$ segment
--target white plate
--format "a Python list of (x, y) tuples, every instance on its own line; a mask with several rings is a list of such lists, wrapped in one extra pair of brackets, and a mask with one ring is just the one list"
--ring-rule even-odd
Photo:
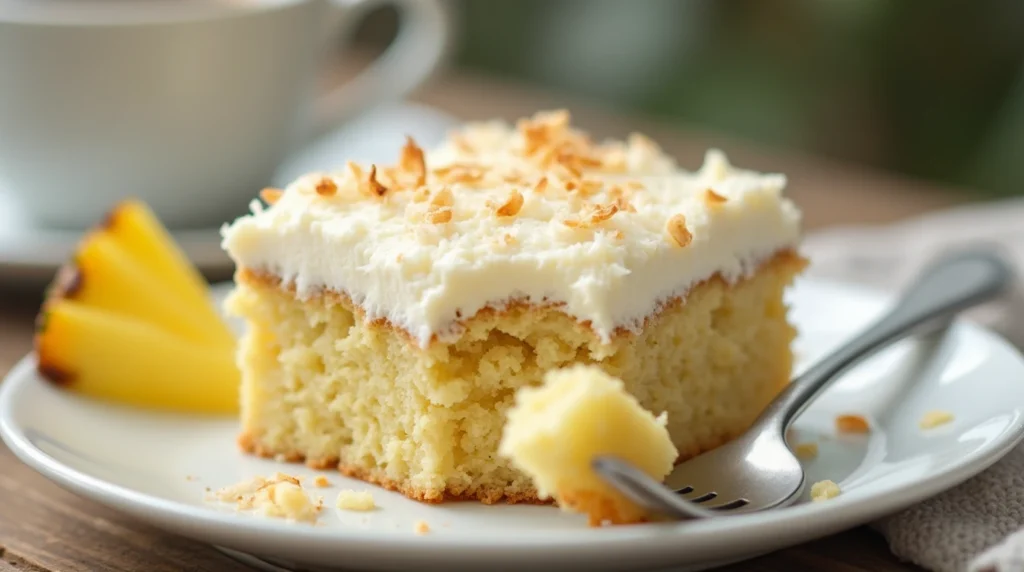
[[(368, 161), (394, 161), (406, 134), (413, 135), (421, 145), (431, 145), (441, 140), (447, 130), (456, 124), (454, 119), (434, 109), (418, 104), (401, 103), (381, 106), (366, 113), (302, 149), (278, 167), (273, 180), (267, 185), (282, 187), (303, 173), (340, 166), (347, 160)], [(56, 270), (69, 259), (81, 236), (81, 232), (40, 227), (32, 222), (12, 195), (0, 187), (0, 287), (38, 288), (51, 280)], [(193, 262), (204, 274), (221, 279), (229, 278), (233, 268), (230, 260), (221, 248), (219, 228), (173, 230), (174, 238)], [(241, 204), (239, 214), (243, 214), (247, 204)]]
[[(283, 465), (241, 454), (235, 446), (236, 421), (149, 413), (93, 402), (56, 389), (35, 375), (32, 356), (18, 365), (0, 387), (0, 432), (10, 448), (25, 462), (65, 488), (170, 531), (213, 544), (297, 563), (363, 569), (439, 568), (468, 570), (533, 567), (585, 567), (590, 570), (613, 570), (674, 565), (698, 568), (749, 557), (834, 533), (893, 512), (957, 484), (990, 465), (1020, 440), (1024, 423), (1024, 362), (1016, 351), (997, 336), (969, 323), (958, 323), (944, 336), (901, 343), (848, 374), (796, 421), (800, 440), (820, 440), (821, 455), (807, 464), (810, 481), (828, 478), (839, 482), (844, 493), (836, 499), (757, 514), (693, 522), (588, 529), (581, 518), (541, 506), (488, 506), (472, 503), (426, 505), (328, 472), (333, 486), (322, 490), (326, 507), (319, 526), (260, 517), (204, 501), (204, 487), (217, 488), (280, 470), (309, 477), (317, 473), (298, 465)], [(802, 368), (868, 322), (886, 304), (883, 296), (846, 286), (806, 280), (794, 290), (794, 317), (802, 332), (796, 346)], [(372, 490), (381, 509), (368, 513), (343, 512), (332, 507), (340, 487)], [(833, 437), (833, 416), (845, 412), (866, 413), (875, 429), (869, 437)], [(956, 415), (954, 423), (923, 433), (916, 422), (931, 409), (948, 409)], [(422, 537), (413, 533), (415, 521), (427, 521), (433, 531)]]

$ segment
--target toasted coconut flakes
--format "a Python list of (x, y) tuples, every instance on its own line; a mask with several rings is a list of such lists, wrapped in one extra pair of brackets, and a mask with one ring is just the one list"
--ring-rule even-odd
[(423, 150), (417, 145), (411, 136), (406, 136), (406, 142), (402, 149), (399, 161), (399, 165), (403, 172), (412, 174), (416, 176), (415, 186), (419, 187), (425, 184), (427, 171), (424, 154)]
[(558, 133), (565, 130), (571, 120), (568, 110), (557, 110), (548, 112), (539, 112), (529, 119), (523, 119), (518, 122), (517, 127), (524, 141), (524, 151), (527, 156), (533, 155), (550, 141)]
[(613, 238), (617, 240), (623, 240), (625, 237), (624, 233), (620, 230), (615, 230), (612, 234)]
[(473, 183), (478, 182), (483, 178), (485, 173), (480, 166), (463, 164), (455, 164), (435, 169), (432, 171), (436, 177), (445, 182), (452, 183)]
[(573, 177), (577, 179), (582, 178), (582, 171), (577, 167), (570, 162), (565, 162), (559, 161), (559, 165), (560, 165)]
[(564, 190), (568, 191), (572, 191), (578, 189), (578, 185), (577, 181), (573, 180), (566, 181)]
[(544, 148), (543, 149), (536, 159), (536, 163), (543, 169), (549, 169), (555, 161), (557, 154), (557, 148), (549, 146)]
[(517, 240), (516, 239), (513, 235), (506, 233), (503, 237), (503, 242), (507, 245), (512, 245), (516, 244)]
[(315, 190), (318, 195), (326, 197), (333, 196), (337, 191), (337, 186), (332, 178), (324, 176), (315, 184)]
[(437, 224), (442, 224), (450, 222), (453, 217), (453, 210), (449, 207), (432, 207), (427, 214), (427, 219), (430, 223)]
[(533, 191), (538, 194), (542, 194), (548, 186), (548, 181), (547, 177), (542, 177), (536, 184), (533, 188)]
[(356, 163), (352, 161), (347, 161), (346, 166), (347, 170), (352, 174), (353, 179), (358, 180), (362, 179), (363, 175), (363, 171), (361, 167)]
[(371, 166), (367, 181), (367, 187), (369, 192), (374, 195), (380, 197), (384, 196), (387, 192), (388, 189), (377, 180), (377, 169), (376, 165), (371, 165)]
[(676, 214), (669, 219), (666, 225), (666, 231), (673, 243), (680, 247), (686, 247), (692, 240), (692, 235), (687, 228), (685, 216), (681, 214)]
[(862, 415), (849, 414), (844, 415), (840, 415), (835, 418), (836, 429), (841, 433), (847, 433), (864, 434), (870, 432), (870, 426), (867, 420)]
[(603, 184), (602, 182), (596, 180), (584, 179), (581, 183), (580, 189), (580, 193), (585, 195), (589, 195), (594, 193), (598, 191), (602, 188)]
[(512, 217), (517, 215), (522, 207), (524, 202), (524, 199), (521, 193), (517, 190), (513, 190), (505, 203), (496, 209), (496, 214), (500, 217)]
[(646, 187), (641, 182), (637, 181), (630, 181), (625, 183), (627, 189), (638, 190), (642, 190)]
[(619, 210), (616, 204), (612, 203), (613, 204), (600, 205), (596, 206), (590, 216), (590, 221), (593, 225), (607, 220), (613, 217)]
[(269, 205), (275, 204), (282, 197), (284, 192), (280, 189), (267, 187), (261, 190), (259, 196), (263, 201)]
[(715, 205), (724, 203), (728, 200), (723, 196), (717, 193), (713, 189), (709, 188), (705, 190), (704, 197), (704, 202), (708, 205)]
[(626, 199), (622, 197), (617, 197), (614, 204), (617, 206), (618, 210), (630, 213), (635, 213), (636, 211), (635, 207)]
[(452, 192), (449, 188), (445, 187), (435, 193), (431, 200), (431, 205), (437, 207), (451, 207), (454, 202), (454, 196)]
[(585, 222), (577, 218), (568, 218), (561, 220), (562, 224), (570, 228), (584, 228), (588, 226)]

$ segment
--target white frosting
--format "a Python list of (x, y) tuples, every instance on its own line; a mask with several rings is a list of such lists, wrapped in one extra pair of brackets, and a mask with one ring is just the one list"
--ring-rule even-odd
[[(607, 154), (626, 159), (615, 174), (585, 171), (582, 178), (596, 182), (588, 195), (564, 190), (565, 178), (552, 168), (540, 169), (521, 155), (521, 133), (501, 124), (472, 125), (461, 137), (472, 142), (472, 153), (452, 140), (426, 157), (428, 170), (466, 161), (485, 168), (487, 180), (443, 185), (431, 174), (425, 190), (391, 190), (382, 198), (361, 194), (357, 176), (350, 169), (328, 175), (338, 188), (333, 197), (319, 196), (313, 188), (326, 174), (309, 174), (290, 185), (277, 203), (267, 208), (254, 201), (252, 213), (223, 228), (223, 246), (240, 267), (274, 273), (305, 297), (326, 288), (346, 294), (363, 308), (368, 319), (383, 318), (407, 331), (425, 347), (435, 336), (442, 340), (458, 333), (457, 320), (468, 318), (486, 306), (500, 307), (511, 300), (560, 304), (563, 311), (585, 322), (606, 342), (618, 327), (634, 330), (665, 301), (684, 294), (693, 285), (718, 273), (730, 282), (745, 276), (777, 251), (795, 246), (799, 238), (799, 212), (782, 194), (786, 177), (734, 169), (719, 151), (709, 151), (699, 172), (682, 171), (650, 141), (639, 138), (605, 147)], [(578, 219), (589, 205), (609, 203), (617, 191), (640, 186), (644, 188), (624, 192), (635, 211), (621, 210), (608, 219), (587, 228), (569, 227), (564, 220)], [(431, 208), (427, 195), (446, 186), (453, 192), (452, 221), (436, 225), (423, 219)], [(666, 232), (667, 220), (682, 213), (693, 240), (684, 247), (674, 243)], [(525, 198), (515, 217), (497, 217), (495, 207), (505, 202), (515, 189)], [(547, 188), (538, 193), (531, 190), (542, 175), (548, 178)], [(711, 205), (706, 192), (710, 188), (725, 201)]]

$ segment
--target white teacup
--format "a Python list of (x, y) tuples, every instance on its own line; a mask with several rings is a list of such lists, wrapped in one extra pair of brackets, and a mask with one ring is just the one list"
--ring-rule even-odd
[[(429, 76), (444, 56), (448, 35), (448, 20), (443, 0), (0, 0), (0, 191), (12, 194), (40, 226), (79, 228), (95, 223), (116, 200), (132, 195), (147, 201), (169, 227), (190, 227), (213, 224), (242, 211), (288, 153), (313, 136), (377, 102), (401, 97)], [(315, 82), (327, 47), (337, 46), (339, 33), (348, 34), (369, 7), (394, 3), (401, 16), (399, 35), (383, 55), (351, 82), (318, 97)]]

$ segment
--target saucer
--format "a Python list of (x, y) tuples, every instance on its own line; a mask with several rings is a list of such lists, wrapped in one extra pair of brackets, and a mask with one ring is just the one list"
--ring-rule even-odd
[[(430, 146), (440, 141), (447, 130), (457, 124), (455, 119), (431, 108), (417, 104), (397, 103), (383, 106), (366, 113), (339, 129), (306, 146), (283, 163), (267, 186), (283, 187), (300, 175), (312, 171), (335, 168), (350, 160), (365, 162), (393, 162), (406, 134), (412, 136), (423, 146)], [(81, 231), (53, 229), (35, 226), (12, 195), (0, 188), (0, 288), (39, 289), (49, 282), (58, 268), (68, 260), (82, 235)], [(219, 228), (172, 230), (173, 237), (197, 267), (210, 279), (228, 279), (232, 270), (231, 261), (221, 249)], [(253, 189), (254, 199), (259, 189)]]

